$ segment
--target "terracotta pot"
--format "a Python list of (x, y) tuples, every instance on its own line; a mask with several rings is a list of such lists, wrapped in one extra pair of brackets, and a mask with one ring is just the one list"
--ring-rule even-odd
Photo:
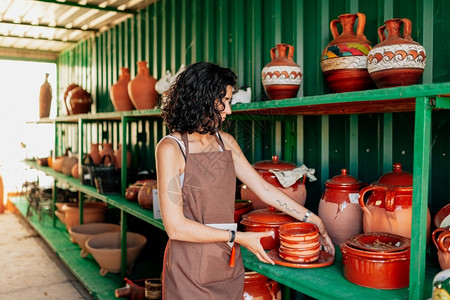
[(293, 222), (291, 223), (286, 223), (279, 226), (279, 235), (280, 239), (279, 256), (287, 261), (297, 263), (304, 263), (313, 262), (319, 259), (321, 245), (319, 241), (319, 230), (317, 226), (313, 224), (304, 222)]
[[(86, 248), (89, 253), (91, 253), (94, 258), (100, 266), (100, 275), (105, 276), (108, 272), (115, 273), (120, 272), (121, 266), (121, 232), (109, 232), (95, 235), (89, 238), (86, 242)], [(127, 232), (126, 240), (127, 240), (127, 266), (130, 270), (142, 249), (146, 244), (147, 240), (144, 236), (136, 233)]]
[(102, 158), (99, 151), (99, 144), (95, 143), (91, 143), (91, 152), (90, 150), (89, 155), (91, 158), (93, 163), (96, 164), (100, 164)]
[(105, 165), (109, 165), (114, 164), (115, 166), (115, 156), (113, 148), (111, 143), (103, 143), (102, 145), (102, 149), (99, 154), (100, 154), (100, 163)]
[(40, 118), (45, 118), (49, 117), (50, 113), (52, 96), (52, 90), (51, 86), (48, 81), (49, 74), (47, 72), (45, 75), (45, 80), (43, 84), (42, 84), (40, 88), (39, 99), (39, 114)]
[(149, 74), (149, 70), (145, 61), (137, 61), (138, 69), (138, 73), (133, 80), (128, 83), (128, 93), (135, 108), (139, 110), (146, 109), (151, 109), (155, 107), (157, 101), (158, 95), (155, 89), (156, 80)]
[[(359, 203), (364, 213), (363, 218), (363, 232), (387, 232), (411, 238), (412, 206), (412, 174), (401, 170), (401, 164), (395, 163), (393, 166), (393, 171), (385, 174), (376, 182), (362, 189), (359, 194)], [(429, 210), (427, 210), (427, 241), (429, 236), (430, 224), (431, 218)], [(366, 204), (364, 202), (364, 195), (369, 192), (371, 192)]]
[(90, 112), (92, 103), (91, 95), (81, 87), (75, 87), (75, 88), (71, 90), (68, 94), (66, 101), (70, 114), (82, 114)]
[(109, 232), (113, 232), (120, 231), (120, 225), (108, 223), (90, 223), (88, 224), (84, 224), (75, 226), (70, 229), (69, 233), (72, 239), (80, 246), (81, 250), (80, 254), (84, 259), (89, 253), (86, 248), (85, 243), (91, 236), (102, 233)]
[(147, 180), (143, 185), (139, 191), (137, 199), (140, 206), (145, 209), (153, 209), (153, 193), (152, 195), (153, 189), (157, 189), (157, 181), (155, 180)]
[[(402, 19), (391, 19), (385, 22), (385, 25), (378, 27), (378, 34), (381, 41), (369, 52), (367, 65), (369, 73), (378, 88), (412, 85), (418, 83), (424, 71), (426, 62), (426, 53), (424, 47), (411, 39), (411, 31), (412, 25), (409, 19), (404, 18)], [(403, 38), (400, 31), (403, 24)], [(385, 30), (388, 30), (388, 39), (385, 35)]]
[[(103, 222), (105, 220), (106, 212), (108, 205), (102, 202), (85, 202), (83, 208), (83, 224)], [(80, 214), (78, 204), (67, 203), (63, 205), (62, 210), (65, 214), (65, 224), (67, 229), (70, 230), (71, 228), (80, 224), (79, 219)]]
[[(304, 206), (306, 199), (306, 189), (304, 184), (306, 176), (300, 179), (294, 184), (288, 188), (284, 188), (280, 183), (277, 178), (273, 173), (269, 172), (269, 170), (278, 171), (290, 171), (298, 167), (294, 164), (282, 161), (280, 161), (278, 156), (274, 155), (271, 160), (262, 161), (254, 163), (253, 166), (257, 171), (261, 177), (265, 179), (268, 182), (275, 186), (295, 201), (301, 205)], [(268, 208), (268, 205), (261, 200), (260, 200), (258, 196), (245, 185), (242, 185), (240, 192), (241, 192), (241, 198), (251, 201), (255, 209)]]
[[(114, 154), (115, 160), (115, 164), (116, 168), (120, 169), (122, 165), (122, 145), (120, 144), (118, 144), (118, 148), (115, 152)], [(126, 158), (127, 156), (127, 167), (130, 167), (132, 159), (132, 155), (130, 150), (127, 149)]]
[(253, 206), (251, 201), (249, 200), (240, 199), (236, 199), (235, 202), (234, 221), (235, 223), (239, 223), (242, 218), (243, 215), (253, 210)]
[(450, 269), (450, 229), (448, 228), (438, 228), (433, 231), (432, 238), (433, 242), (438, 250), (438, 260), (440, 265), (443, 270), (448, 269)]
[(67, 101), (67, 98), (70, 91), (81, 86), (78, 85), (76, 84), (70, 84), (66, 89), (64, 93), (63, 101), (67, 116), (72, 114), (72, 112), (69, 108), (70, 106)]
[(128, 85), (130, 78), (129, 68), (121, 67), (120, 69), (120, 73), (118, 81), (113, 85), (111, 86), (110, 93), (111, 100), (114, 107), (116, 111), (130, 111), (135, 109), (131, 101), (131, 99), (128, 93)]
[[(293, 98), (297, 97), (297, 93), (302, 81), (302, 69), (293, 61), (294, 47), (288, 44), (277, 44), (275, 48), (272, 48), (270, 52), (271, 60), (262, 70), (262, 83), (268, 97), (272, 100), (289, 98)], [(276, 55), (278, 51), (278, 56)]]
[(152, 182), (155, 180), (151, 179), (142, 179), (144, 180), (139, 180), (132, 184), (127, 188), (126, 187), (125, 198), (129, 201), (136, 202), (140, 190), (146, 182)]
[(61, 168), (61, 171), (64, 175), (71, 176), (72, 168), (78, 164), (78, 158), (75, 156), (68, 156), (63, 159), (63, 160)]
[(79, 178), (79, 166), (77, 162), (76, 164), (74, 164), (71, 170), (71, 173), (72, 177), (77, 178)]
[(273, 236), (265, 237), (260, 240), (262, 245), (265, 250), (270, 250), (278, 248), (280, 244), (278, 227), (283, 224), (288, 223), (295, 221), (296, 220), (292, 217), (279, 211), (272, 207), (267, 208), (269, 209), (261, 209), (255, 210), (249, 213), (242, 216), (241, 224), (244, 225), (244, 231), (257, 232), (273, 231)]
[(342, 169), (340, 175), (337, 175), (325, 182), (325, 190), (320, 200), (319, 205), (318, 214), (327, 229), (329, 235), (334, 244), (339, 245), (345, 241), (349, 237), (362, 233), (362, 225), (363, 213), (358, 202), (359, 192), (363, 186), (362, 183), (355, 178), (347, 174), (347, 169)]
[(441, 228), (449, 227), (450, 225), (450, 203), (440, 209), (436, 214), (433, 220), (434, 225), (437, 227), (443, 227)]
[(67, 157), (65, 154), (64, 156), (58, 157), (54, 159), (52, 163), (52, 167), (55, 171), (60, 172), (62, 171), (62, 166), (64, 161)]
[[(364, 34), (366, 19), (365, 14), (359, 12), (355, 14), (342, 14), (336, 19), (331, 21), (330, 28), (334, 39), (325, 48), (321, 58), (321, 67), (325, 80), (329, 87), (331, 92), (338, 93), (371, 89), (375, 87), (371, 78), (367, 70), (367, 56), (372, 47), (371, 42), (367, 40)], [(353, 28), (357, 18), (358, 20), (357, 30), (355, 35)], [(342, 27), (342, 33), (339, 35), (337, 27), (338, 22)]]
[(281, 290), (279, 285), (276, 281), (269, 279), (265, 276), (253, 271), (247, 271), (245, 273), (244, 290), (242, 300), (282, 300)]

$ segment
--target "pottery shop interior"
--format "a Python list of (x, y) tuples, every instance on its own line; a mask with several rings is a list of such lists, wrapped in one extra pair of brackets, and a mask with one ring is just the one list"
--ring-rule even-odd
[[(204, 246), (216, 242), (225, 258), (224, 273), (234, 269), (244, 299), (450, 299), (450, 61), (445, 53), (450, 52), (450, 1), (442, 0), (85, 0), (1, 0), (0, 4), (1, 134), (3, 142), (0, 157), (0, 239), (2, 278), (0, 299), (230, 299), (206, 284), (196, 282), (198, 274), (181, 277), (212, 293), (197, 295), (175, 280), (185, 268), (173, 269), (165, 251), (186, 249), (180, 243)], [(207, 136), (219, 144), (221, 151), (214, 151), (233, 161), (219, 199), (214, 199), (207, 184), (177, 184), (178, 214), (204, 232), (217, 234), (214, 240), (196, 236), (184, 241), (168, 233), (175, 231), (167, 177), (174, 168), (160, 144), (177, 146), (173, 160), (188, 168), (201, 167), (216, 180), (218, 161), (204, 160), (198, 165), (187, 164), (190, 139)], [(217, 94), (205, 93), (180, 105), (181, 91), (195, 87), (199, 92), (211, 89), (212, 79), (200, 77), (199, 65), (215, 74), (233, 74), (233, 83), (216, 83)], [(190, 214), (190, 201), (202, 201), (209, 213), (227, 216), (226, 227), (214, 227)], [(185, 264), (195, 266), (207, 265), (207, 256), (189, 254)], [(195, 128), (177, 122), (177, 117), (197, 117)], [(195, 111), (207, 114), (179, 111), (201, 97)], [(255, 251), (243, 237), (260, 236)], [(28, 273), (33, 278), (20, 281)], [(38, 247), (46, 250), (36, 256)], [(43, 268), (44, 257), (50, 264)]]

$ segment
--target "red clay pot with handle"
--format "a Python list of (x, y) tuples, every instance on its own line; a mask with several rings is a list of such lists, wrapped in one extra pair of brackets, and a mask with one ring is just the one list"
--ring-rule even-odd
[(281, 290), (279, 285), (276, 281), (269, 279), (265, 276), (253, 271), (249, 271), (245, 273), (244, 290), (242, 299), (245, 300), (249, 299), (268, 300), (281, 300)]
[(438, 228), (434, 230), (432, 234), (432, 238), (433, 242), (438, 250), (438, 260), (440, 265), (443, 270), (448, 269), (450, 269), (450, 227), (448, 228)]

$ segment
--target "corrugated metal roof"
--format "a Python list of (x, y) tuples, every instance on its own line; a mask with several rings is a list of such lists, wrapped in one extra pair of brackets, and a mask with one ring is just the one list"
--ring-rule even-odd
[(76, 1), (54, 0), (0, 0), (0, 56), (11, 54), (17, 54), (24, 50), (29, 54), (31, 50), (54, 55), (70, 47), (79, 41), (103, 31), (127, 19), (156, 0), (84, 0)]

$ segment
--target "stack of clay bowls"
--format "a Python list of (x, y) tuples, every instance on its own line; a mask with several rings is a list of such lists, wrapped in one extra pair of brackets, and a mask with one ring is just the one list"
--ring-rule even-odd
[(313, 262), (319, 259), (320, 252), (319, 231), (318, 227), (314, 224), (302, 222), (293, 222), (284, 224), (279, 227), (280, 244), (279, 251), (279, 256), (285, 260), (294, 263), (308, 263)]

